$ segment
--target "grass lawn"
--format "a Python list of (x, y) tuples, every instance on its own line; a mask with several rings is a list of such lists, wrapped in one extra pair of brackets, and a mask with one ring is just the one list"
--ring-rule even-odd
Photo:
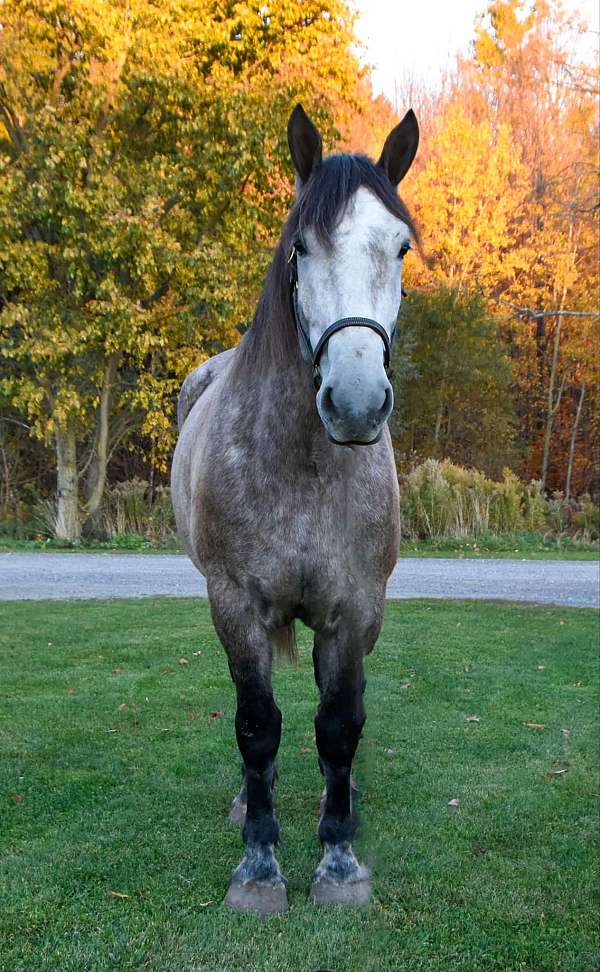
[(284, 721), (277, 800), (282, 833), (279, 861), (289, 881), (290, 913), (262, 920), (227, 912), (222, 905), (228, 875), (241, 856), (241, 837), (225, 818), (240, 775), (233, 730), (234, 698), (225, 659), (213, 633), (205, 602), (148, 599), (105, 603), (0, 603), (0, 969), (6, 972), (136, 970), (215, 972), (417, 972), (591, 972), (598, 967), (598, 934), (593, 912), (598, 837), (597, 742), (598, 629), (594, 611), (487, 604), (413, 601), (389, 604), (383, 636), (367, 664), (367, 722), (356, 767), (363, 821), (357, 847), (375, 874), (374, 902), (367, 910), (317, 910), (306, 901), (311, 872), (320, 857), (315, 834), (320, 787), (312, 725), (316, 704), (308, 632), (302, 628), (300, 666), (278, 668), (274, 682)]
[(441, 538), (437, 540), (405, 541), (401, 544), (400, 557), (437, 557), (491, 559), (562, 560), (595, 561), (600, 560), (600, 546), (597, 540), (588, 543), (568, 537), (558, 537), (539, 534), (541, 533), (515, 533), (489, 534), (478, 537), (452, 538)]
[[(476, 537), (453, 538), (449, 537), (435, 540), (403, 541), (399, 550), (400, 557), (427, 557), (497, 559), (566, 560), (598, 561), (600, 557), (600, 545), (598, 541), (587, 542), (567, 536), (556, 537), (539, 533), (519, 532), (515, 533), (489, 534)], [(171, 554), (184, 553), (176, 537), (155, 544), (138, 534), (123, 534), (106, 541), (85, 540), (75, 545), (63, 541), (34, 539), (18, 539), (0, 534), (0, 552), (59, 552)]]

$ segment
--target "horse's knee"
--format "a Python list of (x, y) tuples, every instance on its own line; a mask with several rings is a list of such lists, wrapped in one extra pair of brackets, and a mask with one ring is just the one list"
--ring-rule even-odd
[(239, 748), (247, 769), (261, 772), (268, 768), (275, 758), (279, 746), (281, 735), (282, 715), (274, 700), (272, 693), (264, 688), (251, 692), (243, 691), (239, 693), (238, 705), (235, 720), (236, 734)]
[(348, 699), (345, 704), (340, 698), (322, 703), (315, 718), (316, 740), (320, 759), (331, 766), (349, 766), (353, 759), (366, 718), (361, 692), (356, 694), (355, 698)]

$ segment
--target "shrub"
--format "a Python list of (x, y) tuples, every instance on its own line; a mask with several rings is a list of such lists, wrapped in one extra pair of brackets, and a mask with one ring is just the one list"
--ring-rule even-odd
[(402, 533), (405, 539), (433, 539), (505, 534), (521, 534), (524, 530), (533, 533), (547, 530), (559, 537), (569, 528), (578, 530), (586, 541), (597, 539), (600, 533), (600, 509), (586, 494), (578, 504), (565, 504), (563, 493), (553, 493), (550, 499), (545, 496), (538, 480), (524, 486), (510, 469), (504, 469), (502, 481), (493, 481), (477, 470), (465, 468), (446, 460), (429, 459), (413, 468), (401, 479), (401, 517)]
[(170, 495), (170, 489), (162, 486), (156, 489), (152, 495), (149, 485), (145, 480), (133, 479), (115, 485), (107, 491), (102, 508), (102, 524), (106, 536), (112, 538), (135, 535), (153, 542), (161, 542), (175, 538), (176, 530)]

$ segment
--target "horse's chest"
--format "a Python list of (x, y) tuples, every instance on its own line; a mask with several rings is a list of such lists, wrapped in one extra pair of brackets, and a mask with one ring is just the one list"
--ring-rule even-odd
[(397, 541), (397, 494), (385, 468), (372, 471), (361, 468), (358, 475), (327, 476), (314, 469), (270, 471), (263, 466), (258, 474), (256, 470), (228, 482), (226, 477), (217, 477), (206, 492), (202, 529), (204, 559), (225, 561), (237, 570), (246, 569), (277, 587), (278, 582), (302, 586), (336, 573), (342, 568), (356, 574), (385, 571), (395, 560)]

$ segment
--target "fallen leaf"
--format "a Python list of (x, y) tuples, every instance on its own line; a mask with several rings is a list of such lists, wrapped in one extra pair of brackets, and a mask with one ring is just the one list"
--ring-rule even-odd
[(182, 665), (187, 665), (189, 664), (189, 660), (187, 658), (183, 657), (182, 656), (179, 660), (179, 664)]
[(197, 719), (197, 715), (196, 712), (192, 711), (188, 714), (188, 717), (189, 721), (194, 721)]
[(311, 749), (308, 747), (304, 746), (299, 748), (300, 753), (307, 753), (311, 752)]
[(410, 681), (406, 681), (408, 682), (401, 683), (399, 687), (402, 689), (407, 689), (411, 687), (412, 687), (412, 683)]
[(550, 775), (555, 776), (563, 775), (564, 774), (568, 772), (568, 768), (562, 768), (551, 771)]
[(455, 807), (459, 807), (460, 805), (460, 799), (458, 798), (454, 798), (449, 801), (448, 802), (448, 806)]
[(22, 803), (23, 801), (23, 795), (19, 793), (15, 793), (13, 797), (15, 803)]
[(122, 666), (118, 666), (112, 670), (113, 672), (113, 674), (118, 674), (122, 673), (123, 669)]
[(222, 710), (215, 710), (208, 713), (210, 719), (217, 719), (222, 717), (224, 715), (224, 711)]
[(111, 889), (110, 894), (114, 897), (120, 899), (129, 899), (130, 895), (129, 894), (113, 891)]
[(562, 727), (561, 732), (565, 737), (570, 737), (571, 735), (571, 730), (567, 728), (563, 728)]
[(69, 688), (68, 689), (68, 694), (73, 695), (77, 693), (77, 689), (73, 687)]
[(127, 708), (127, 704), (126, 703), (122, 703), (118, 706), (119, 710), (119, 711), (123, 711)]
[(173, 672), (173, 669), (169, 667), (167, 667), (159, 674), (162, 676), (174, 673)]
[(397, 748), (391, 747), (385, 749), (385, 753), (388, 755), (396, 755), (398, 751)]
[(198, 903), (197, 906), (202, 908), (207, 907), (213, 903), (212, 899), (208, 901)]
[(480, 721), (480, 717), (476, 715), (470, 715), (466, 717), (466, 722), (479, 723)]
[(545, 666), (543, 665), (538, 665), (537, 668), (538, 671), (543, 671), (545, 670)]
[(544, 724), (532, 723), (528, 723), (530, 722), (526, 723), (526, 727), (535, 730), (542, 730), (546, 729)]

